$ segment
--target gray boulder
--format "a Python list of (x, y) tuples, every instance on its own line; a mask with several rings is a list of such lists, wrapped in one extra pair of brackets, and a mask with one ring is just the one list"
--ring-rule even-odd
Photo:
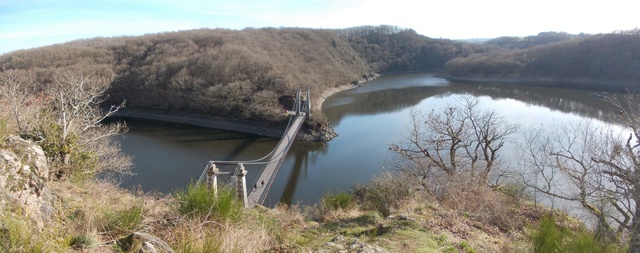
[(128, 252), (151, 253), (174, 253), (174, 252), (167, 243), (156, 237), (152, 235), (140, 232), (136, 232), (131, 234), (128, 236), (119, 240), (118, 242), (122, 249), (127, 250)]
[(33, 142), (22, 139), (16, 136), (8, 136), (4, 141), (0, 147), (0, 209), (10, 211), (16, 215), (22, 215), (31, 219), (40, 230), (44, 227), (44, 222), (50, 219), (55, 209), (53, 207), (54, 195), (44, 186), (49, 177), (49, 169), (46, 157), (41, 147)]

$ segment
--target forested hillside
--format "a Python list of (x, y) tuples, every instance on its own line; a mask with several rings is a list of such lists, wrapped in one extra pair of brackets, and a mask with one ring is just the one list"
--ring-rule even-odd
[(546, 44), (558, 42), (580, 37), (588, 35), (573, 35), (563, 32), (542, 32), (537, 35), (522, 37), (515, 37), (505, 36), (489, 40), (484, 44), (497, 46), (506, 49), (524, 49)]
[[(565, 33), (543, 33), (523, 38), (504, 37), (492, 40), (483, 45), (431, 38), (418, 34), (413, 30), (390, 26), (363, 26), (345, 29), (271, 28), (235, 30), (206, 29), (156, 34), (133, 37), (97, 38), (9, 53), (0, 56), (0, 76), (23, 76), (37, 84), (29, 93), (36, 95), (56, 85), (56, 76), (77, 74), (110, 80), (106, 104), (118, 104), (126, 100), (127, 107), (201, 113), (276, 124), (284, 120), (283, 109), (290, 107), (294, 90), (300, 87), (311, 87), (313, 100), (325, 90), (349, 83), (355, 83), (379, 73), (445, 69), (452, 77), (476, 79), (486, 78), (584, 80), (631, 84), (639, 84), (640, 78), (640, 30), (600, 35), (569, 35)], [(317, 113), (315, 120), (322, 123), (322, 115)]]
[(423, 70), (433, 70), (442, 69), (445, 63), (454, 58), (459, 57), (464, 57), (474, 53), (482, 53), (487, 52), (487, 47), (475, 44), (465, 43), (442, 39), (433, 39), (419, 35), (414, 31), (410, 29), (401, 29), (397, 27), (389, 26), (362, 26), (338, 31), (351, 45), (370, 65), (375, 71), (382, 72), (397, 72)]
[(274, 28), (234, 30), (216, 29), (206, 29), (156, 34), (134, 37), (98, 38), (9, 53), (0, 57), (0, 69), (5, 73), (18, 70), (36, 80), (40, 90), (55, 84), (53, 77), (56, 73), (75, 72), (113, 77), (108, 94), (108, 103), (115, 104), (125, 100), (128, 108), (139, 108), (194, 112), (275, 123), (283, 119), (282, 109), (290, 107), (290, 97), (298, 87), (311, 87), (313, 97), (317, 97), (325, 89), (358, 81), (380, 72), (393, 71), (411, 71), (429, 69), (442, 69), (447, 61), (456, 57), (464, 57), (479, 50), (473, 46), (453, 41), (433, 39), (417, 34), (413, 30), (387, 26), (331, 30), (296, 28)]
[(524, 49), (508, 50), (497, 50), (482, 54), (474, 54), (467, 57), (460, 57), (452, 60), (446, 64), (447, 71), (455, 77), (500, 78), (546, 78), (554, 80), (565, 80), (594, 83), (633, 85), (640, 85), (640, 30), (633, 30), (624, 32), (576, 37), (558, 42), (545, 44)]

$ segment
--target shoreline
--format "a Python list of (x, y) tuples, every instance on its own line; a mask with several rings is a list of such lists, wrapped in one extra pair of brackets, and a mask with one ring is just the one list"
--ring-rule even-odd
[(466, 76), (453, 76), (446, 74), (442, 74), (437, 76), (453, 82), (480, 83), (505, 83), (523, 85), (527, 85), (564, 88), (585, 88), (604, 91), (624, 91), (630, 88), (640, 88), (640, 83), (628, 81), (597, 80), (576, 78), (570, 79), (566, 79), (547, 77), (488, 77)]
[(318, 99), (313, 103), (313, 107), (318, 108), (322, 111), (321, 109), (322, 105), (327, 98), (339, 92), (351, 89), (354, 89), (363, 85), (368, 82), (376, 79), (382, 75), (375, 73), (377, 74), (367, 75), (363, 77), (365, 78), (356, 82), (348, 83), (330, 88), (322, 91)]
[[(260, 122), (234, 118), (195, 113), (189, 113), (185, 112), (134, 108), (122, 108), (110, 117), (118, 118), (116, 117), (147, 120), (198, 126), (228, 131), (238, 132), (242, 133), (274, 138), (281, 138), (284, 133), (285, 126), (281, 125), (260, 125)], [(322, 91), (320, 95), (312, 105), (321, 112), (322, 105), (328, 97), (342, 91), (356, 88), (369, 81), (374, 79), (379, 75), (375, 75), (375, 77), (366, 79), (355, 84), (349, 83), (328, 89)], [(306, 141), (319, 141), (323, 142), (328, 141), (337, 135), (331, 126), (326, 126), (327, 129), (317, 132), (307, 132), (303, 127), (295, 139)]]
[(322, 91), (320, 96), (316, 100), (313, 104), (313, 108), (320, 108), (320, 111), (322, 111), (321, 109), (324, 102), (327, 98), (339, 92), (352, 89), (360, 87), (352, 84), (344, 84), (339, 86), (338, 86)]
[(131, 109), (127, 108), (122, 108), (110, 117), (116, 117), (138, 119), (190, 125), (243, 133), (275, 138), (280, 138), (285, 130), (283, 126), (260, 126), (258, 122), (219, 116), (194, 113), (187, 113), (175, 111), (171, 112), (162, 110), (144, 109), (135, 108)]

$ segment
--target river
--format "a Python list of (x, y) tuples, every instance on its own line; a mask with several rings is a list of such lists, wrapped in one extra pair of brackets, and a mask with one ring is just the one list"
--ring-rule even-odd
[[(428, 111), (450, 105), (465, 95), (475, 96), (479, 101), (482, 110), (492, 110), (523, 127), (565, 122), (590, 118), (605, 121), (612, 108), (598, 96), (594, 96), (594, 91), (519, 85), (454, 83), (427, 73), (383, 76), (360, 87), (336, 93), (325, 100), (322, 109), (330, 123), (340, 135), (326, 144), (295, 142), (285, 160), (277, 176), (265, 204), (272, 206), (279, 202), (291, 204), (315, 204), (325, 193), (348, 191), (352, 185), (366, 182), (385, 169), (385, 163), (390, 157), (389, 144), (399, 142), (410, 119), (409, 112), (413, 109)], [(129, 132), (123, 137), (121, 142), (124, 152), (133, 156), (135, 176), (123, 180), (122, 186), (126, 188), (142, 187), (144, 191), (172, 192), (176, 189), (184, 187), (191, 181), (197, 179), (209, 160), (250, 160), (262, 157), (275, 147), (277, 139), (183, 125), (148, 121), (128, 120)], [(248, 185), (253, 185), (260, 172), (258, 168), (248, 167)]]

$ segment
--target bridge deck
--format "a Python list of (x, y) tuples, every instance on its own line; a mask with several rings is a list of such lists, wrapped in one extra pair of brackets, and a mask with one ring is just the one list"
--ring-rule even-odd
[[(297, 133), (301, 127), (306, 117), (303, 113), (298, 116), (293, 116), (295, 118), (293, 123), (283, 137), (283, 140), (276, 147), (272, 156), (269, 160), (257, 181), (256, 188), (250, 186), (252, 189), (248, 196), (248, 207), (253, 207), (259, 204), (264, 204), (265, 199), (279, 169), (286, 155), (294, 140)], [(264, 185), (261, 183), (264, 182)]]

